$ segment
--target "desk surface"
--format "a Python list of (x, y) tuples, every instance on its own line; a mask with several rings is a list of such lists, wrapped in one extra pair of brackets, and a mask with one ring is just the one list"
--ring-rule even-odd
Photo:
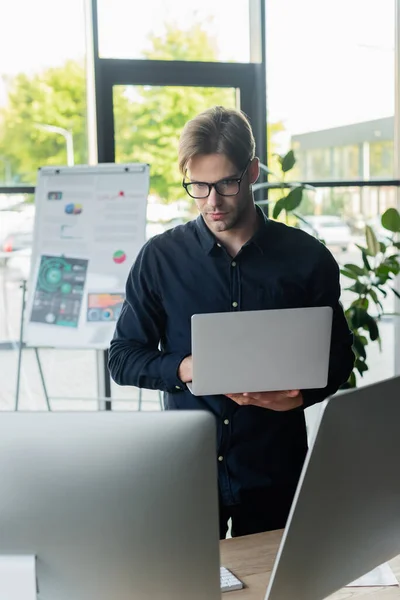
[[(221, 541), (221, 564), (229, 569), (246, 584), (246, 588), (240, 591), (231, 592), (222, 594), (223, 600), (264, 600), (267, 587), (274, 561), (282, 535), (282, 531), (275, 531), (225, 540)], [(330, 600), (362, 599), (367, 600), (400, 600), (400, 589), (397, 585), (392, 587), (379, 587), (345, 588), (329, 596)], [(400, 555), (389, 562), (396, 576), (400, 582)]]

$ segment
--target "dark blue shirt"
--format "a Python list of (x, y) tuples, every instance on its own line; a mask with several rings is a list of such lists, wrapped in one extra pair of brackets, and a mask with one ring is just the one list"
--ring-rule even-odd
[[(182, 359), (191, 354), (191, 316), (196, 313), (322, 306), (332, 306), (334, 313), (328, 386), (323, 389), (303, 391), (304, 408), (332, 395), (346, 381), (353, 367), (352, 337), (339, 301), (340, 290), (338, 265), (327, 248), (314, 238), (302, 231), (268, 219), (259, 210), (260, 226), (254, 236), (233, 259), (210, 232), (202, 217), (150, 239), (142, 249), (129, 275), (126, 287), (126, 298), (109, 351), (109, 366), (112, 377), (119, 384), (165, 391), (165, 409), (203, 409), (211, 411), (217, 419), (219, 487), (222, 502), (227, 505), (240, 503), (249, 493), (296, 486), (307, 449), (307, 440), (303, 408), (285, 412), (278, 412), (254, 406), (239, 406), (225, 396), (194, 397), (178, 378), (177, 371)], [(301, 353), (302, 339), (293, 339)]]

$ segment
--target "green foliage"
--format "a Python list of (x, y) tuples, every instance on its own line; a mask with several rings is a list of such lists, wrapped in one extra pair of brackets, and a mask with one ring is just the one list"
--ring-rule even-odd
[[(184, 192), (181, 185), (182, 177), (177, 165), (178, 143), (180, 134), (186, 122), (203, 110), (217, 104), (235, 107), (235, 98), (232, 90), (207, 88), (155, 87), (141, 86), (134, 89), (138, 99), (129, 100), (129, 122), (123, 126), (122, 119), (126, 119), (126, 113), (115, 114), (116, 132), (116, 162), (127, 162), (134, 161), (150, 163), (151, 169), (151, 192), (157, 194), (162, 200), (169, 202), (182, 198)], [(123, 93), (129, 92), (125, 89)]]
[(370, 226), (366, 226), (365, 232), (366, 234), (367, 249), (367, 254), (372, 257), (373, 257), (377, 256), (380, 251), (380, 244), (373, 230)]
[[(366, 246), (358, 246), (362, 255), (363, 268), (356, 265), (345, 265), (341, 272), (345, 277), (356, 281), (347, 289), (351, 291), (357, 296), (345, 313), (350, 327), (354, 336), (354, 351), (356, 355), (355, 369), (361, 377), (368, 368), (366, 348), (370, 340), (380, 343), (379, 322), (384, 313), (382, 300), (387, 294), (386, 289), (390, 289), (398, 296), (398, 292), (388, 284), (400, 273), (400, 255), (397, 248), (392, 243), (384, 244), (378, 242), (372, 229), (368, 227), (366, 231)], [(400, 216), (396, 209), (388, 209), (381, 218), (383, 227), (389, 223), (394, 224)], [(354, 387), (356, 383), (356, 373), (347, 383), (347, 387)], [(400, 218), (397, 230), (392, 233), (400, 233)], [(374, 315), (371, 314), (370, 307), (374, 307)], [(364, 334), (366, 332), (369, 336), (369, 340)]]
[(295, 161), (295, 156), (293, 150), (290, 150), (287, 154), (281, 157), (279, 157), (279, 159), (281, 166), (282, 172), (285, 173), (292, 169), (294, 167), (296, 160)]
[(217, 45), (217, 41), (211, 37), (206, 30), (207, 24), (195, 23), (188, 29), (183, 30), (176, 27), (175, 23), (165, 23), (165, 32), (160, 36), (153, 34), (149, 35), (150, 49), (143, 52), (143, 58), (152, 60), (201, 61), (213, 62), (217, 60), (218, 50)]
[[(350, 263), (344, 264), (341, 268), (341, 274), (350, 280), (351, 284), (346, 289), (354, 294), (355, 298), (345, 312), (346, 317), (354, 338), (353, 348), (356, 357), (354, 369), (343, 388), (356, 387), (357, 383), (357, 376), (363, 376), (368, 369), (367, 358), (367, 347), (370, 342), (380, 342), (379, 323), (384, 313), (382, 300), (391, 291), (400, 299), (400, 295), (394, 287), (394, 279), (400, 272), (400, 243), (395, 240), (395, 235), (400, 233), (400, 214), (396, 209), (390, 208), (381, 217), (382, 226), (388, 231), (388, 239), (386, 244), (379, 241), (373, 229), (368, 225), (365, 230), (365, 246), (356, 245), (361, 253), (361, 265)], [(286, 173), (295, 165), (295, 157), (292, 150), (284, 156), (278, 157), (281, 173), (275, 177), (281, 183), (281, 196), (274, 204), (273, 217), (278, 218), (282, 212), (286, 210), (286, 220), (289, 213), (293, 213), (301, 205), (305, 186), (300, 183), (290, 183), (290, 191), (287, 192), (288, 186), (285, 182)], [(266, 183), (259, 186), (268, 188), (271, 184)], [(298, 214), (297, 217), (304, 221)]]
[(36, 123), (54, 125), (73, 131), (76, 163), (86, 163), (86, 117), (85, 76), (83, 66), (70, 60), (61, 68), (53, 68), (30, 77), (24, 74), (17, 75), (9, 84), (8, 104), (0, 110), (0, 155), (10, 164), (14, 183), (36, 183), (37, 168), (43, 165), (67, 164), (66, 143), (63, 137), (35, 128)]
[(400, 232), (400, 216), (397, 210), (393, 208), (389, 208), (382, 217), (382, 224), (384, 228), (392, 232)]
[[(282, 212), (285, 211), (287, 221), (288, 214), (296, 210), (302, 202), (306, 188), (303, 184), (295, 182), (288, 184), (285, 181), (285, 174), (292, 169), (296, 162), (295, 156), (293, 150), (291, 150), (284, 156), (276, 155), (276, 159), (280, 169), (280, 176), (273, 172), (272, 175), (279, 185), (279, 195), (276, 199), (277, 191), (273, 188), (269, 195), (274, 198), (273, 218), (278, 219)], [(267, 189), (276, 187), (276, 183), (272, 183), (267, 182), (253, 186), (255, 190), (258, 189)], [(307, 186), (307, 189), (313, 189), (312, 186)]]

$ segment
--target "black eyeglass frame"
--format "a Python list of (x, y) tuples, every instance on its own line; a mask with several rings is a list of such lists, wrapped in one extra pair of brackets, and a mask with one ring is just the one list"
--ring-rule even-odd
[[(189, 196), (195, 199), (203, 199), (208, 198), (211, 192), (212, 188), (214, 188), (218, 195), (226, 197), (232, 197), (238, 195), (240, 192), (241, 183), (248, 168), (252, 160), (251, 158), (250, 158), (241, 174), (238, 178), (230, 177), (223, 178), (216, 182), (212, 183), (205, 182), (199, 181), (195, 181), (185, 182), (185, 179), (182, 180), (182, 185)], [(238, 185), (238, 190), (234, 194), (230, 194), (220, 193), (217, 188), (218, 184), (227, 181), (232, 182), (236, 182)], [(193, 196), (188, 190), (188, 186), (193, 184), (199, 184), (203, 185), (208, 186), (208, 193), (203, 196)]]

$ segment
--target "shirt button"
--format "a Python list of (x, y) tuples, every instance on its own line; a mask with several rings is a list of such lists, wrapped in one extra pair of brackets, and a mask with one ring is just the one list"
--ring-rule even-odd
[(181, 388), (181, 387), (177, 385), (174, 387), (178, 390), (182, 389)]
[(229, 424), (229, 420), (227, 419), (225, 419), (224, 422), (225, 425), (228, 425)]
[(218, 461), (222, 462), (223, 460), (223, 456), (219, 456), (218, 459)]
[(220, 249), (221, 248), (221, 244), (219, 243), (217, 243), (217, 245)]
[(233, 267), (235, 267), (237, 263), (234, 261), (231, 263), (232, 268)]
[(236, 301), (232, 303), (232, 306), (236, 308), (238, 305), (238, 304)]

